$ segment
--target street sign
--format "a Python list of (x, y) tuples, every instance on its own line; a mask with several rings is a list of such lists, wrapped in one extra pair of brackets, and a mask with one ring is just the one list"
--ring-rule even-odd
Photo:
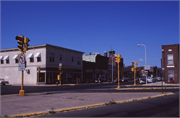
[(24, 54), (20, 54), (19, 57), (19, 62), (20, 64), (24, 64), (25, 62), (25, 55)]
[(19, 54), (19, 69), (18, 67), (19, 71), (21, 71), (25, 70), (25, 54)]
[(150, 65), (145, 65), (144, 68), (144, 70), (150, 70)]
[(25, 64), (23, 64), (19, 63), (19, 69), (18, 67), (19, 71), (21, 71), (25, 70)]

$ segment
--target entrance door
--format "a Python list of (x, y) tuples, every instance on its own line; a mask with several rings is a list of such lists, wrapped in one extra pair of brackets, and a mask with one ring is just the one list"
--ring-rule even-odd
[(39, 82), (45, 82), (45, 73), (40, 73), (39, 76)]
[(170, 82), (171, 78), (174, 82), (174, 70), (168, 70), (168, 82)]

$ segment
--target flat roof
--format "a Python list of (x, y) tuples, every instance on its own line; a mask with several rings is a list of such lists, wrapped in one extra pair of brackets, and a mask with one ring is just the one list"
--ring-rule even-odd
[[(30, 46), (27, 48), (30, 49), (43, 48), (50, 47), (62, 49), (71, 51), (81, 53), (83, 54), (84, 52), (74, 50), (62, 47), (48, 44), (44, 44), (40, 45)], [(18, 48), (12, 48), (8, 49), (1, 49), (0, 52), (4, 52), (13, 51), (17, 51), (20, 49)]]

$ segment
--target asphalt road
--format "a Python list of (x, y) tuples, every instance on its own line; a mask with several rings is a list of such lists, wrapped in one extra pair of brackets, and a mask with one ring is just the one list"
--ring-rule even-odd
[[(84, 93), (93, 92), (145, 92), (143, 91), (150, 92), (161, 92), (162, 90), (160, 89), (154, 90), (114, 90), (111, 88), (115, 88), (117, 87), (117, 83), (105, 83), (99, 84), (95, 83), (97, 84), (87, 84), (71, 86), (24, 86), (24, 89), (25, 93), (30, 93), (47, 92), (52, 92), (52, 91), (64, 93), (73, 92), (86, 92)], [(1, 95), (14, 94), (19, 94), (19, 92), (21, 88), (21, 86), (17, 86), (5, 85), (6, 86), (1, 86)], [(133, 85), (133, 82), (121, 82), (121, 87), (127, 87), (123, 85)], [(178, 89), (171, 89), (167, 90), (163, 90), (164, 92), (177, 92), (180, 90)]]
[(54, 114), (38, 116), (41, 117), (179, 117), (179, 91), (177, 94), (171, 95), (155, 98), (148, 99), (139, 101), (127, 102), (129, 103), (113, 104), (111, 105), (94, 108), (73, 111), (56, 113)]

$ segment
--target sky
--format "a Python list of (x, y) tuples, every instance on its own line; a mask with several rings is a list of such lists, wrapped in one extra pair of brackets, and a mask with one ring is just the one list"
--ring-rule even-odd
[(44, 44), (49, 44), (66, 48), (84, 52), (86, 54), (93, 53), (91, 54), (99, 53), (104, 56), (104, 51), (108, 51), (112, 48), (115, 52), (115, 54), (121, 54), (124, 61), (125, 66), (131, 65), (133, 61), (138, 62), (138, 66), (145, 66), (145, 47), (143, 46), (138, 47), (137, 44), (144, 44), (146, 47), (147, 61), (147, 65), (161, 67), (161, 59), (162, 55), (161, 48), (162, 45), (179, 44), (179, 1), (1, 1), (1, 36), (0, 49), (17, 48), (18, 44), (14, 37), (22, 35), (30, 39), (29, 45), (32, 46)]

